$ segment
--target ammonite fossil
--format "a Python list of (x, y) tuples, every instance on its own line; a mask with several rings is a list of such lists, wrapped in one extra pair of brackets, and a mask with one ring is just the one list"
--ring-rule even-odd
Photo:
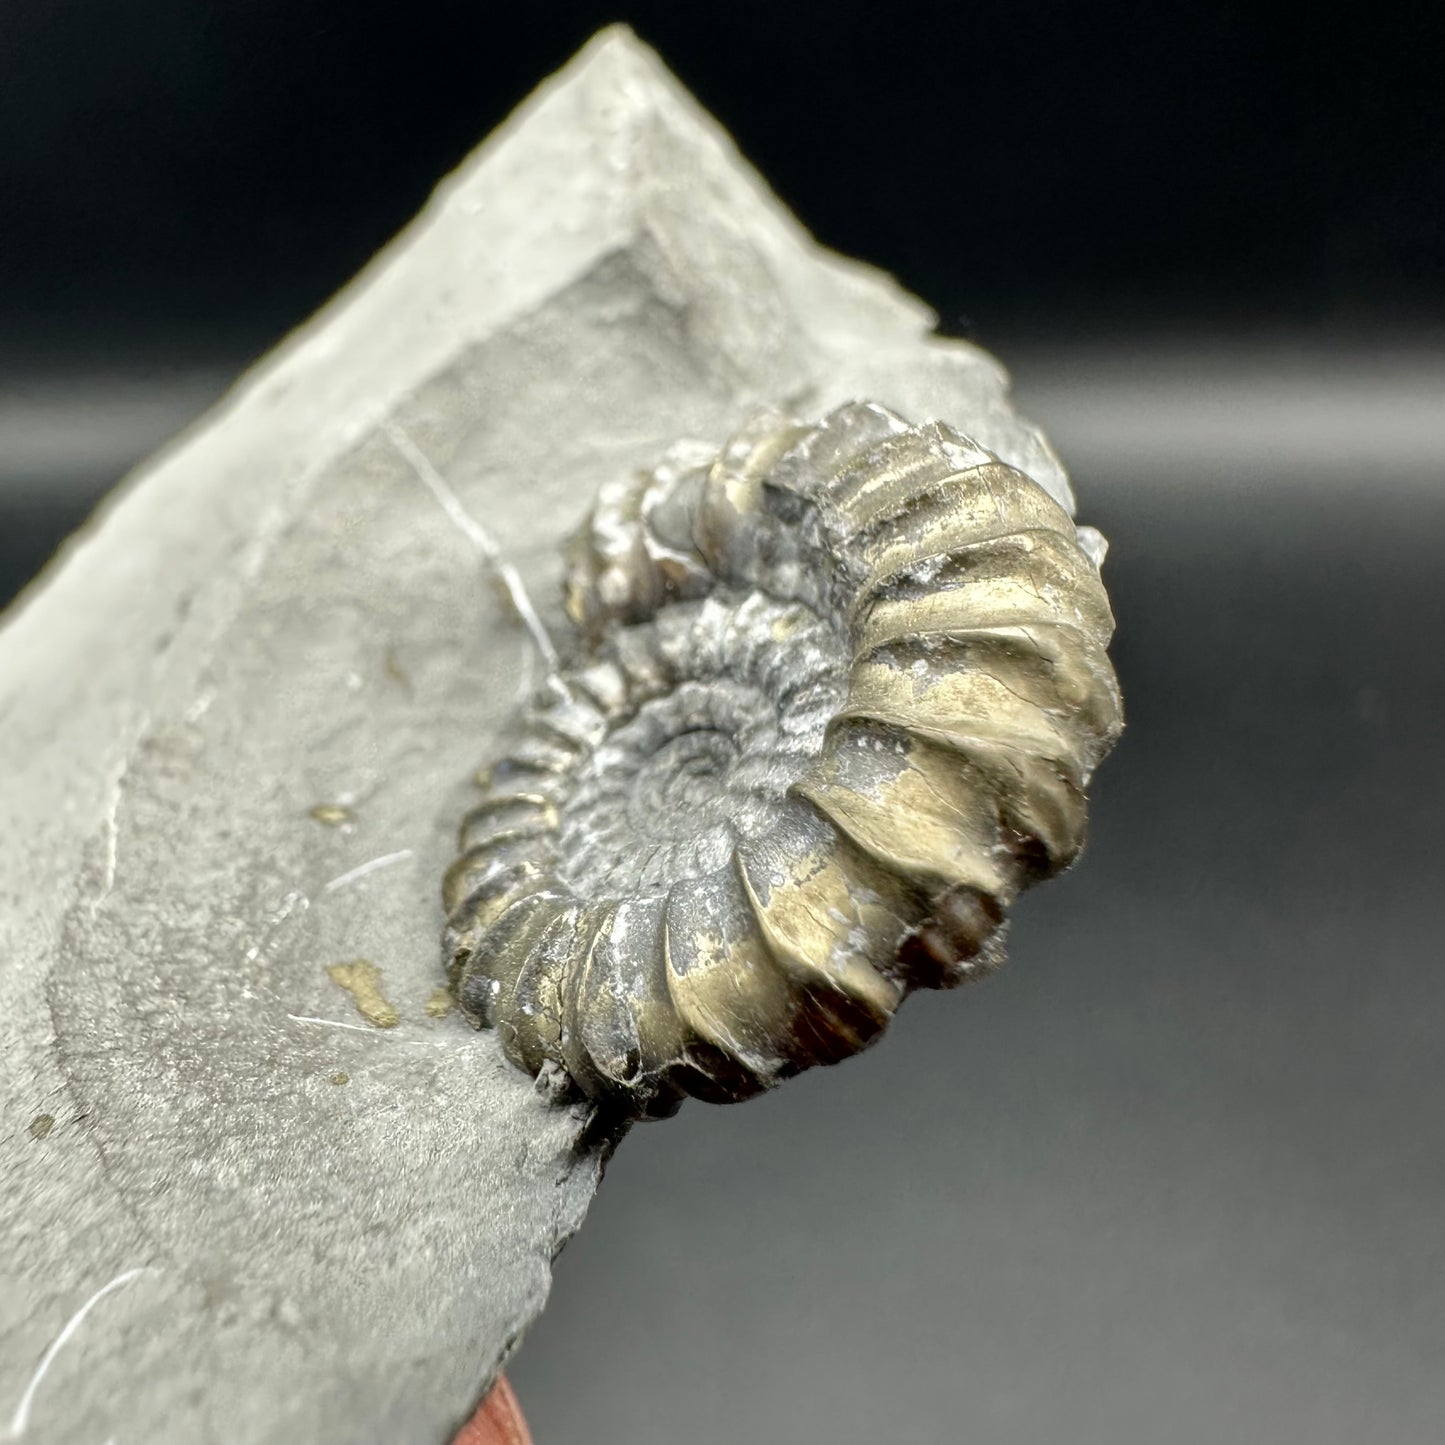
[(745, 1098), (812, 1064), (835, 1062), (873, 1041), (911, 989), (953, 986), (997, 966), (1006, 911), (1021, 890), (1071, 864), (1084, 841), (1086, 784), (1121, 729), (1118, 691), (1106, 650), (1113, 622), (1096, 565), (1103, 545), (1031, 479), (942, 423), (913, 426), (883, 406), (857, 402), (809, 425), (768, 413), (716, 454), (681, 444), (649, 475), (605, 488), (569, 555), (568, 612), (580, 630), (579, 662), (546, 685), (461, 828), (461, 854), (445, 878), (446, 960), (459, 1002), (475, 1021), (499, 1029), (508, 1056), (534, 1074), (641, 1116), (671, 1113), (685, 1094), (719, 1102)]

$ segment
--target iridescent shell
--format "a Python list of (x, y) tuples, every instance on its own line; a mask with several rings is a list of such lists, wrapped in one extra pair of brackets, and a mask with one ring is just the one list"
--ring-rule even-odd
[(636, 1114), (668, 1114), (685, 1094), (720, 1102), (745, 1098), (812, 1064), (836, 1062), (873, 1041), (912, 988), (953, 986), (997, 966), (1004, 915), (1022, 889), (1070, 865), (1085, 838), (1085, 786), (1122, 727), (1118, 691), (1106, 650), (1113, 623), (1096, 564), (1103, 545), (1033, 481), (944, 424), (911, 425), (879, 404), (848, 404), (813, 425), (766, 414), (714, 456), (688, 444), (640, 479), (606, 488), (569, 554), (568, 611), (580, 630), (582, 661), (549, 682), (461, 828), (461, 855), (447, 875), (445, 956), (458, 1001), (476, 1021), (499, 1029), (508, 1055), (526, 1070)]

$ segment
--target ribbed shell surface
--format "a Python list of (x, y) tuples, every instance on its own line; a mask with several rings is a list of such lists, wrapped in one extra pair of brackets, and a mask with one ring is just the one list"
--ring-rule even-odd
[(1004, 915), (1022, 889), (1070, 865), (1084, 842), (1086, 784), (1122, 727), (1117, 687), (1106, 649), (1114, 625), (1096, 563), (1102, 544), (1032, 480), (941, 423), (913, 426), (879, 404), (855, 403), (811, 424), (763, 414), (716, 455), (682, 444), (649, 474), (605, 489), (569, 556), (567, 608), (580, 633), (578, 665), (551, 680), (525, 717), (511, 754), (491, 768), (444, 885), (447, 965), (459, 1002), (478, 1022), (498, 1028), (509, 1056), (526, 1070), (638, 1115), (669, 1114), (686, 1094), (720, 1102), (745, 1098), (812, 1064), (838, 1061), (874, 1040), (910, 989), (956, 985), (998, 964)]

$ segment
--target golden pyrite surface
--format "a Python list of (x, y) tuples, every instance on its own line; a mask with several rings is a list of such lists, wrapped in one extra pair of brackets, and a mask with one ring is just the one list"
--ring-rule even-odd
[(913, 988), (953, 986), (998, 966), (1006, 913), (1021, 890), (1069, 866), (1084, 843), (1087, 782), (1122, 728), (1118, 690), (1106, 650), (1114, 624), (1097, 567), (1104, 545), (1033, 481), (945, 424), (912, 425), (880, 404), (854, 403), (810, 425), (769, 412), (756, 418), (720, 452), (679, 443), (652, 472), (605, 489), (569, 556), (567, 608), (579, 631), (578, 662), (548, 679), (461, 828), (461, 853), (445, 879), (445, 959), (460, 1005), (479, 1023), (498, 1028), (509, 1057), (532, 1073), (638, 1115), (666, 1115), (688, 1094), (717, 1102), (746, 1098), (813, 1064), (836, 1062), (870, 1043)]

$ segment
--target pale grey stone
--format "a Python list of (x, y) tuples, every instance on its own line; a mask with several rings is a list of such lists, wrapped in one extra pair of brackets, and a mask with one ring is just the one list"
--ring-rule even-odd
[[(603, 480), (651, 462), (680, 435), (718, 443), (761, 401), (816, 414), (853, 395), (956, 423), (1068, 501), (1067, 481), (1040, 435), (1011, 412), (1000, 368), (972, 346), (930, 338), (931, 314), (879, 273), (819, 250), (652, 55), (624, 31), (610, 31), (542, 89), (444, 185), (413, 226), (201, 423), (132, 479), (0, 632), (0, 1155), (5, 1235), (0, 1271), (0, 1438), (117, 1444), (441, 1442), (465, 1415), (546, 1297), (552, 1255), (579, 1223), (600, 1175), (585, 1116), (550, 1107), (489, 1037), (425, 1009), (439, 978), (437, 886), (474, 764), (485, 756), (531, 677), (538, 649), (485, 554), (494, 544), (557, 633), (559, 546)], [(369, 959), (401, 1021), (378, 1029), (326, 969)]]

